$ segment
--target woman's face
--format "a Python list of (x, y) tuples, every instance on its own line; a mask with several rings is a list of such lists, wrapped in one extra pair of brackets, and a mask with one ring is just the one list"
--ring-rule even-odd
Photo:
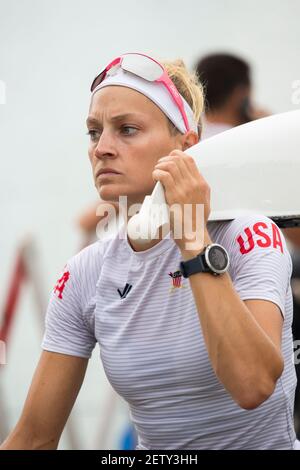
[[(128, 195), (127, 205), (143, 201), (146, 194), (151, 194), (155, 184), (152, 176), (152, 172), (158, 159), (169, 154), (174, 149), (182, 149), (182, 135), (178, 133), (172, 135), (166, 116), (154, 103), (142, 94), (134, 90), (120, 86), (107, 86), (94, 94), (91, 102), (87, 124), (90, 135), (89, 156), (92, 166), (95, 184), (101, 198), (108, 201), (117, 201), (120, 196)], [(99, 174), (99, 171), (108, 168), (118, 173)]]

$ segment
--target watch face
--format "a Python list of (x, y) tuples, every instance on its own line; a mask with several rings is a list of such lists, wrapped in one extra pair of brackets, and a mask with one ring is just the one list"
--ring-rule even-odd
[(210, 268), (214, 271), (218, 273), (221, 273), (226, 271), (228, 267), (229, 261), (228, 255), (226, 251), (222, 246), (216, 244), (212, 245), (211, 245), (207, 251), (207, 255), (206, 260)]

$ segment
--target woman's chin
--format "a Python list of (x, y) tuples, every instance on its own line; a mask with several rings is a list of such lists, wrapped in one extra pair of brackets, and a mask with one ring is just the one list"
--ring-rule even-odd
[[(144, 200), (146, 194), (142, 192), (138, 193), (135, 191), (130, 190), (130, 188), (118, 188), (111, 185), (103, 185), (100, 187), (98, 187), (98, 192), (100, 197), (102, 201), (118, 202), (125, 202), (123, 199), (125, 196), (127, 205), (129, 207), (134, 204), (141, 204)], [(120, 196), (123, 200), (124, 201), (120, 201)], [(151, 190), (150, 192), (147, 194), (151, 194)]]
[(119, 199), (120, 192), (116, 189), (118, 188), (113, 188), (112, 185), (105, 185), (98, 188), (98, 192), (100, 197), (103, 201), (118, 201)]

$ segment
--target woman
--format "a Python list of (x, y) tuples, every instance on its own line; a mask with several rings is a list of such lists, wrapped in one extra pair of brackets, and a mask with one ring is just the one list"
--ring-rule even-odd
[[(21, 418), (2, 448), (57, 448), (60, 436), (83, 380), (88, 360), (97, 341), (100, 346), (100, 354), (108, 379), (117, 392), (127, 401), (138, 436), (138, 449), (292, 449), (295, 444), (292, 413), (295, 382), (291, 329), (292, 315), (292, 300), (290, 287), (291, 261), (283, 237), (274, 223), (264, 216), (248, 215), (229, 222), (209, 223), (210, 189), (188, 153), (188, 148), (198, 142), (199, 120), (203, 105), (202, 89), (181, 63), (165, 63), (166, 71), (154, 59), (138, 54), (128, 54), (116, 59), (95, 79), (87, 124), (90, 137), (89, 154), (98, 193), (103, 200), (118, 201), (119, 196), (127, 196), (127, 206), (141, 202), (152, 190), (156, 181), (162, 181), (168, 205), (203, 204), (205, 218), (204, 241), (192, 249), (187, 249), (191, 233), (184, 227), (182, 238), (165, 237), (141, 248), (137, 241), (128, 239), (124, 227), (113, 239), (91, 245), (70, 260), (54, 291), (49, 305), (42, 354)], [(207, 259), (202, 263), (197, 256), (205, 252)], [(214, 241), (220, 246), (210, 248)], [(171, 234), (175, 230), (172, 219)], [(209, 249), (215, 256), (209, 258)], [(226, 251), (230, 260), (229, 271)], [(193, 210), (192, 228), (195, 223)]]

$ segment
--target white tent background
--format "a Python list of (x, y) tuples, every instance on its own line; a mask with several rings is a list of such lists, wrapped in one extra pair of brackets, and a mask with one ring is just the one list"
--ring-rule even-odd
[[(17, 248), (26, 233), (33, 234), (40, 252), (39, 262), (43, 272), (44, 287), (47, 297), (67, 259), (75, 253), (80, 243), (80, 236), (75, 225), (76, 215), (97, 198), (87, 157), (87, 140), (84, 122), (87, 114), (90, 82), (101, 66), (118, 54), (128, 51), (143, 51), (162, 58), (182, 57), (191, 68), (199, 56), (216, 50), (229, 51), (240, 54), (250, 61), (254, 72), (256, 101), (274, 113), (299, 108), (300, 100), (295, 99), (295, 87), (300, 79), (300, 2), (296, 0), (270, 0), (246, 2), (235, 0), (188, 0), (184, 2), (176, 0), (134, 0), (107, 2), (99, 0), (0, 0), (0, 77), (2, 94), (0, 101), (0, 207), (1, 211), (0, 250), (0, 292), (1, 306), (5, 298), (8, 282)], [(21, 410), (40, 351), (41, 331), (35, 317), (35, 305), (32, 287), (28, 286), (22, 293), (7, 352), (7, 364), (1, 370), (1, 396), (3, 400), (9, 429), (15, 424)], [(74, 412), (82, 448), (99, 448), (99, 429), (104, 429), (103, 414), (112, 390), (105, 377), (96, 348)], [(107, 448), (117, 447), (127, 416), (126, 406), (119, 400), (112, 420), (112, 426), (105, 444)], [(69, 442), (66, 435), (61, 442), (61, 448), (69, 448)]]

